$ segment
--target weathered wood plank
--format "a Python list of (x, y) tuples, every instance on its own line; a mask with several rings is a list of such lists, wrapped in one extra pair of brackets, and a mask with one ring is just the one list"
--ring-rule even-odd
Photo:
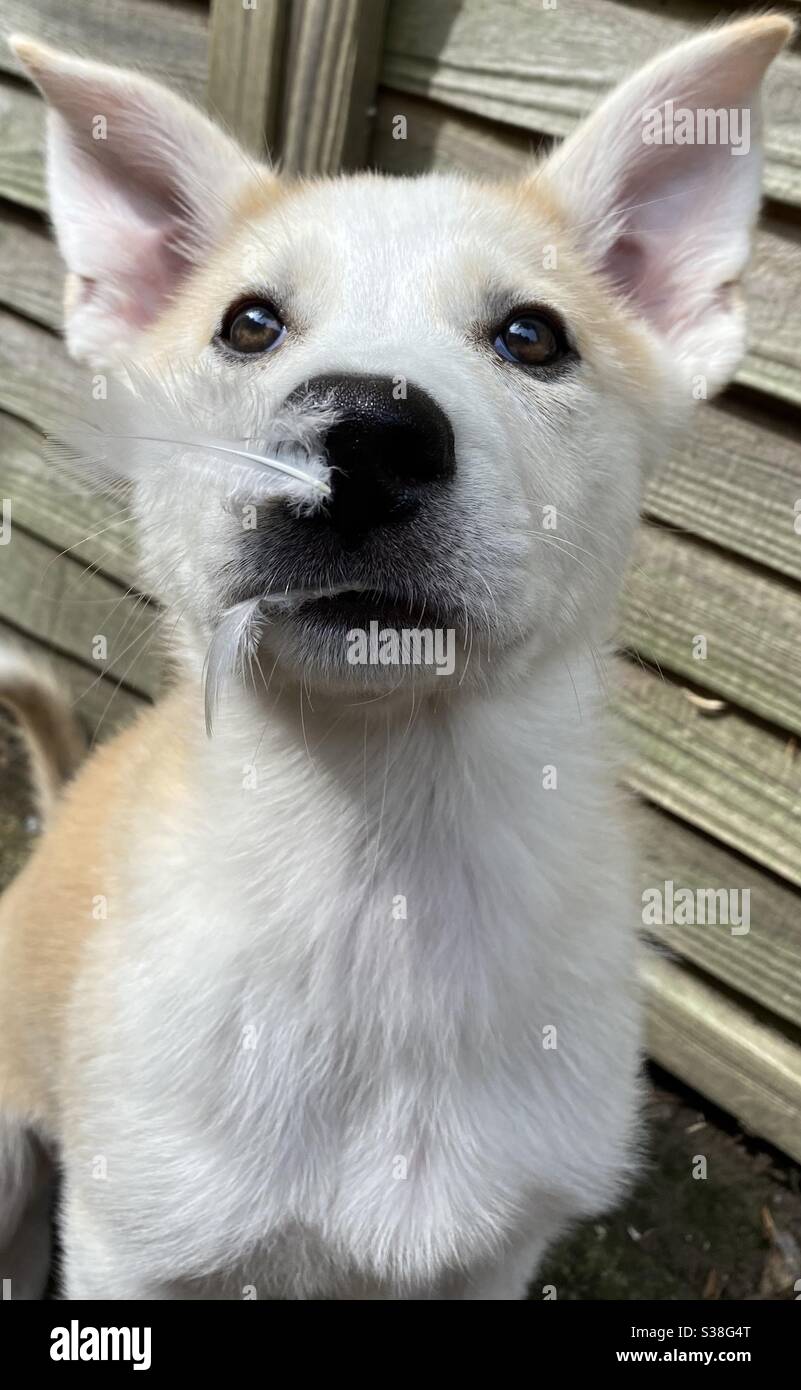
[(736, 380), (742, 384), (773, 395), (797, 407), (801, 405), (801, 229), (796, 225), (767, 217), (756, 233), (752, 263), (743, 281), (748, 305), (748, 353), (737, 374)]
[(367, 149), (385, 26), (386, 0), (292, 0), (280, 153), (283, 167), (292, 172), (307, 174), (332, 173), (343, 167), (357, 167), (363, 162)]
[(693, 431), (672, 453), (650, 482), (644, 504), (646, 514), (670, 525), (676, 526), (793, 578), (801, 580), (801, 536), (796, 531), (795, 503), (801, 498), (801, 457), (796, 427), (773, 419), (766, 413), (727, 399), (724, 403), (700, 407)]
[(288, 10), (285, 0), (262, 0), (254, 9), (225, 0), (212, 0), (208, 45), (208, 70), (207, 103), (210, 114), (222, 122), (249, 152), (256, 156), (277, 152), (282, 88), (282, 74), (285, 63), (285, 33)]
[[(704, 0), (619, 0), (627, 8), (650, 11), (661, 15), (687, 22), (691, 27), (707, 21), (706, 10), (711, 10), (714, 22), (722, 22), (739, 18), (754, 12), (754, 7), (749, 0), (712, 0), (712, 4), (706, 4)], [(791, 17), (801, 9), (801, 0), (784, 0), (780, 8)], [(791, 48), (799, 49), (799, 42), (797, 38), (791, 43)]]
[(56, 477), (44, 458), (42, 434), (52, 429), (62, 411), (74, 414), (81, 399), (91, 390), (92, 374), (68, 358), (63, 342), (49, 331), (0, 308), (0, 493), (11, 500), (13, 514), (19, 524), (59, 548), (75, 547), (75, 558), (92, 564), (127, 585), (134, 582), (136, 568), (130, 527), (116, 517), (120, 505), (109, 499), (94, 496), (60, 476)]
[(117, 502), (93, 494), (54, 475), (43, 455), (43, 437), (33, 428), (12, 416), (0, 412), (0, 497), (10, 500), (14, 522), (59, 549), (68, 550), (73, 557), (128, 586), (135, 583), (137, 574), (132, 528)]
[(44, 126), (44, 104), (34, 91), (5, 79), (0, 79), (0, 196), (26, 207), (42, 212), (46, 210), (43, 162)]
[(691, 700), (690, 692), (628, 662), (617, 663), (612, 683), (614, 707), (624, 719), (623, 737), (630, 756), (625, 769), (625, 782), (636, 792), (794, 884), (801, 885), (801, 765), (795, 739), (787, 739), (731, 711), (715, 715), (707, 713)]
[[(426, 0), (393, 0), (390, 6), (381, 79), (382, 84), (505, 123), (553, 136), (564, 136), (622, 76), (699, 27), (606, 0), (561, 0), (556, 7), (497, 0), (489, 7), (481, 0), (442, 0), (434, 7)], [(777, 59), (766, 80), (767, 121), (765, 183), (769, 196), (801, 207), (801, 57), (791, 52)]]
[[(162, 660), (157, 639), (156, 608), (66, 555), (62, 555), (15, 524), (12, 509), (10, 542), (0, 549), (0, 619), (64, 655), (78, 659), (98, 673), (115, 677), (138, 694), (151, 695), (158, 689)], [(105, 654), (97, 641), (104, 638)]]
[(801, 1162), (801, 1048), (779, 1030), (762, 1021), (743, 1004), (732, 1001), (694, 973), (651, 955), (642, 962), (641, 975), (648, 995), (647, 1050), (658, 1063), (721, 1106), (750, 1131), (763, 1137)]
[(10, 307), (44, 325), (61, 330), (64, 281), (64, 267), (56, 247), (41, 218), (18, 207), (7, 205), (0, 208), (0, 304)]
[[(380, 92), (370, 162), (392, 174), (414, 174), (431, 170), (463, 169), (470, 173), (492, 177), (517, 177), (535, 151), (535, 138), (528, 132), (488, 122), (395, 92)], [(796, 406), (801, 405), (801, 233), (795, 223), (781, 221), (771, 216), (756, 233), (753, 262), (744, 280), (749, 306), (748, 354), (737, 374), (736, 381), (775, 396)], [(395, 121), (398, 115), (406, 116), (405, 139), (395, 138), (400, 128)]]
[(80, 401), (91, 391), (92, 373), (69, 359), (62, 341), (53, 334), (7, 311), (0, 309), (0, 408), (18, 416), (46, 433), (65, 410), (74, 414)]
[(645, 660), (674, 673), (793, 732), (801, 735), (801, 647), (801, 589), (743, 566), (737, 559), (660, 528), (645, 525), (640, 531), (622, 595), (619, 632), (621, 644), (636, 651)]
[[(0, 0), (0, 34), (19, 32), (89, 58), (139, 69), (202, 103), (205, 97), (207, 50), (207, 6), (196, 3), (177, 3), (173, 0), (72, 0), (34, 0)], [(0, 70), (22, 76), (22, 68), (3, 40), (0, 44)]]
[(647, 925), (644, 931), (663, 947), (683, 957), (792, 1024), (801, 1025), (801, 895), (755, 865), (639, 799), (633, 807), (631, 832), (638, 849), (639, 887), (643, 890), (657, 888), (664, 894), (666, 882), (671, 881), (675, 890), (723, 889), (749, 893), (750, 930), (732, 932), (731, 924)]
[[(456, 168), (475, 174), (498, 178), (519, 177), (528, 160), (534, 158), (543, 139), (540, 134), (492, 122), (409, 93), (383, 87), (378, 90), (369, 159), (371, 166), (395, 175), (413, 175), (430, 171), (447, 171)], [(405, 126), (396, 119), (403, 116)]]
[(145, 706), (144, 700), (113, 680), (103, 677), (99, 681), (95, 674), (80, 662), (51, 650), (0, 621), (0, 645), (21, 647), (52, 670), (56, 675), (60, 688), (67, 692), (79, 721), (92, 738), (97, 737), (101, 742), (129, 723)]

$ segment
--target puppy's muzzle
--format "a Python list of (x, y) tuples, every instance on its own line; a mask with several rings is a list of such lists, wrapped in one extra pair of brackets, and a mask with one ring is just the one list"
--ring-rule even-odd
[(346, 546), (358, 545), (372, 530), (412, 518), (424, 505), (432, 490), (447, 482), (455, 470), (454, 434), (448, 417), (426, 391), (399, 378), (368, 375), (321, 375), (307, 382), (290, 396), (290, 401), (324, 405), (336, 411), (336, 422), (328, 429), (323, 442), (330, 468), (332, 494), (327, 510), (327, 522)]

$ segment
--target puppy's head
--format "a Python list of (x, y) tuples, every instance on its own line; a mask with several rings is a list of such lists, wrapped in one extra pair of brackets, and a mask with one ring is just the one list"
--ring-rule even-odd
[[(504, 184), (435, 175), (400, 180), (371, 174), (297, 182), (256, 166), (199, 112), (144, 78), (17, 41), (16, 51), (50, 103), (49, 182), (53, 220), (69, 274), (66, 323), (69, 350), (85, 362), (166, 381), (177, 418), (204, 415), (205, 436), (214, 440), (216, 468), (193, 474), (185, 450), (135, 491), (149, 581), (181, 617), (190, 650), (201, 656), (230, 611), (258, 614), (258, 660), (312, 686), (389, 689), (406, 680), (441, 690), (445, 661), (416, 660), (382, 635), (407, 629), (451, 634), (454, 681), (491, 680), (573, 644), (602, 637), (637, 514), (642, 473), (698, 398), (713, 394), (731, 377), (743, 350), (744, 328), (737, 283), (746, 263), (760, 186), (759, 88), (764, 71), (792, 32), (785, 18), (767, 15), (708, 32), (659, 58), (627, 82), (545, 163)], [(255, 508), (234, 480), (240, 452), (291, 458), (324, 485), (260, 495)], [(368, 635), (355, 662), (353, 632)], [(137, 429), (148, 434), (144, 404)]]

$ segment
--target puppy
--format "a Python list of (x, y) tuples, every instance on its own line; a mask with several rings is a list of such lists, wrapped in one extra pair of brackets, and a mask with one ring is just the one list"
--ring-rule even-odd
[[(689, 420), (695, 400), (723, 387), (744, 351), (739, 287), (760, 198), (759, 88), (765, 69), (792, 33), (788, 20), (769, 14), (702, 33), (633, 75), (550, 158), (508, 183), (439, 175), (291, 180), (252, 164), (204, 115), (145, 78), (16, 40), (16, 52), (49, 103), (49, 186), (53, 221), (67, 269), (66, 338), (73, 356), (125, 384), (134, 424), (109, 431), (106, 461), (129, 457), (144, 584), (162, 600), (174, 674), (168, 694), (70, 779), (42, 842), (3, 900), (0, 924), (0, 1271), (15, 1298), (40, 1297), (47, 1278), (49, 1165), (61, 1167), (62, 1291), (67, 1298), (520, 1299), (547, 1246), (573, 1223), (613, 1204), (636, 1168), (640, 1015), (635, 976), (638, 909), (603, 718), (597, 664), (634, 532), (643, 475)], [(75, 763), (76, 737), (57, 695), (8, 657), (1, 686), (32, 738), (44, 793)], [(654, 121), (681, 110), (747, 114), (748, 141), (654, 136)], [(246, 526), (237, 459), (268, 456), (300, 459), (298, 492), (265, 486)], [(452, 663), (382, 658), (384, 640), (401, 629), (448, 634)], [(171, 425), (151, 426), (147, 392), (163, 389)], [(210, 659), (223, 632), (237, 659)], [(216, 671), (207, 727), (202, 687)]]

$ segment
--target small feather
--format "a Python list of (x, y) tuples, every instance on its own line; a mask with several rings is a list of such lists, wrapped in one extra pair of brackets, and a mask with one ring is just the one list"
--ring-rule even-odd
[(163, 469), (172, 477), (182, 468), (193, 483), (211, 483), (222, 491), (257, 502), (280, 496), (310, 506), (330, 495), (329, 470), (320, 442), (327, 422), (325, 414), (285, 405), (272, 412), (265, 398), (244, 384), (221, 383), (196, 366), (160, 376), (152, 369), (130, 367), (123, 381), (109, 379), (105, 395), (91, 401), (83, 415), (63, 411), (49, 423), (46, 456), (54, 466), (76, 483), (113, 491), (126, 484), (153, 481)]
[(358, 590), (367, 590), (369, 586), (351, 583), (342, 583), (322, 587), (277, 591), (238, 603), (226, 610), (218, 621), (207, 652), (203, 674), (206, 735), (212, 736), (214, 719), (226, 681), (237, 675), (243, 676), (246, 662), (250, 664), (255, 656), (264, 625), (268, 621), (270, 608), (290, 608), (312, 600)]
[(214, 717), (225, 683), (239, 668), (244, 669), (245, 658), (253, 656), (261, 628), (261, 597), (236, 604), (224, 613), (216, 628), (207, 653), (204, 671), (204, 699), (206, 731), (208, 736), (212, 735)]

